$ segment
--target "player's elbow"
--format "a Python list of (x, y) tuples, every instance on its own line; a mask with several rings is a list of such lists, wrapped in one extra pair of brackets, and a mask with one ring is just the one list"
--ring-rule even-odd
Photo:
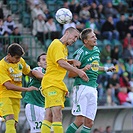
[(5, 86), (7, 90), (12, 90), (12, 86), (10, 82), (5, 82), (3, 85)]
[(66, 62), (65, 60), (61, 59), (57, 61), (60, 67), (65, 68), (66, 68), (67, 63)]
[(72, 78), (73, 77), (69, 72), (68, 74), (68, 78)]

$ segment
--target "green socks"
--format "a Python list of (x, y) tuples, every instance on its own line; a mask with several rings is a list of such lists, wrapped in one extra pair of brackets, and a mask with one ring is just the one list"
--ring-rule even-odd
[(78, 127), (73, 123), (71, 123), (68, 128), (67, 127), (66, 133), (75, 133), (77, 131)]
[(91, 132), (91, 128), (89, 128), (85, 126), (83, 126), (80, 133), (90, 133)]

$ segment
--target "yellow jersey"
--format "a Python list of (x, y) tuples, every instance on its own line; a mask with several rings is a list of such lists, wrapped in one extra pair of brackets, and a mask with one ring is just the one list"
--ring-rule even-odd
[(17, 98), (21, 98), (21, 92), (18, 91), (8, 90), (6, 88), (3, 84), (8, 81), (9, 81), (13, 84), (17, 86), (22, 86), (22, 74), (27, 75), (30, 71), (30, 66), (27, 64), (26, 63), (24, 59), (22, 57), (19, 62), (15, 64), (6, 62), (4, 57), (0, 62), (0, 98), (7, 97)]
[(62, 42), (58, 39), (54, 39), (50, 45), (48, 49), (47, 54), (46, 60), (47, 64), (46, 72), (42, 80), (41, 86), (42, 84), (42, 89), (45, 89), (52, 86), (58, 87), (58, 88), (63, 90), (67, 92), (68, 90), (64, 82), (63, 81), (66, 74), (67, 70), (59, 66), (59, 64), (57, 62), (58, 60), (63, 59), (67, 61), (68, 51), (67, 47), (65, 46), (67, 45), (62, 44)]

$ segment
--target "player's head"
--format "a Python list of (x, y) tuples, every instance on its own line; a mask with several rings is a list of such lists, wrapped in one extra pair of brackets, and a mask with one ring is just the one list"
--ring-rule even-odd
[(85, 46), (89, 46), (93, 47), (97, 44), (96, 40), (97, 40), (96, 36), (94, 32), (91, 28), (87, 28), (85, 29), (81, 32), (80, 37), (82, 41), (85, 45)]
[(41, 68), (46, 68), (46, 53), (43, 53), (39, 55), (37, 59), (38, 66), (43, 67)]
[(14, 43), (10, 45), (7, 50), (7, 54), (9, 63), (16, 63), (20, 61), (20, 59), (25, 53), (23, 49), (19, 44), (15, 43)]
[(72, 27), (70, 27), (66, 29), (63, 37), (64, 37), (66, 41), (66, 45), (71, 45), (75, 42), (76, 42), (79, 37), (79, 32), (76, 28)]

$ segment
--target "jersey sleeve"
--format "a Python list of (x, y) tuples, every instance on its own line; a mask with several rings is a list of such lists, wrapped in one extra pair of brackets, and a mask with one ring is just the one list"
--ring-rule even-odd
[(0, 83), (2, 86), (5, 82), (10, 81), (11, 81), (11, 79), (8, 74), (8, 72), (5, 66), (1, 65), (0, 66)]
[(43, 69), (42, 67), (36, 67), (32, 69), (35, 70), (36, 70), (40, 72), (43, 72), (42, 68)]
[(55, 62), (56, 62), (61, 59), (67, 60), (67, 57), (65, 56), (68, 56), (64, 54), (63, 47), (60, 45), (63, 45), (59, 43), (59, 45), (54, 44), (52, 48), (53, 49), (52, 52), (53, 58)]
[(76, 51), (75, 52), (73, 55), (73, 58), (76, 60), (81, 61), (83, 57), (83, 50), (81, 48)]
[(29, 65), (27, 64), (23, 58), (21, 58), (21, 62), (23, 66), (22, 73), (25, 75), (29, 74), (31, 70)]

